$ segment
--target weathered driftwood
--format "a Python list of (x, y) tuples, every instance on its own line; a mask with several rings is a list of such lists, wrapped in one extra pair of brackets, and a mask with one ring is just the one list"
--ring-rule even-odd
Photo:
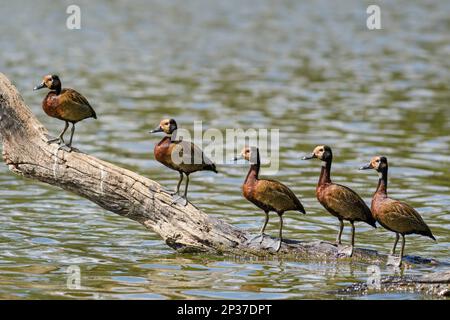
[(378, 292), (398, 292), (419, 293), (428, 295), (432, 295), (444, 297), (450, 297), (450, 270), (439, 272), (415, 276), (392, 276), (382, 277), (379, 283), (371, 283), (370, 285), (366, 283), (356, 283), (340, 291), (339, 293), (362, 294), (368, 294)]
[[(266, 236), (262, 244), (250, 241), (250, 234), (223, 221), (209, 216), (191, 204), (187, 206), (171, 205), (171, 196), (159, 183), (117, 166), (78, 151), (68, 152), (61, 150), (54, 144), (46, 144), (48, 132), (27, 107), (17, 90), (4, 75), (0, 73), (0, 132), (3, 144), (3, 158), (10, 170), (17, 174), (53, 185), (77, 194), (94, 202), (105, 209), (138, 222), (157, 233), (170, 247), (181, 252), (201, 251), (243, 256), (247, 255), (296, 259), (338, 260), (338, 250), (334, 244), (322, 241), (298, 241), (286, 240), (277, 255), (266, 247), (275, 240)], [(386, 263), (387, 257), (372, 250), (356, 248), (352, 260), (380, 265)], [(420, 259), (414, 262), (425, 263), (438, 263), (430, 259)]]

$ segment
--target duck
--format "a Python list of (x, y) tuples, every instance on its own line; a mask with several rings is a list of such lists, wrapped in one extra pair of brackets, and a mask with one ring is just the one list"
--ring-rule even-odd
[[(355, 227), (354, 222), (358, 221), (365, 222), (376, 229), (376, 222), (372, 215), (371, 211), (362, 198), (353, 190), (345, 186), (331, 182), (331, 168), (333, 157), (331, 147), (326, 145), (320, 145), (315, 147), (312, 153), (308, 156), (304, 156), (301, 160), (318, 159), (322, 161), (322, 166), (319, 180), (316, 189), (316, 196), (319, 202), (329, 213), (338, 218), (340, 224), (338, 234), (336, 240), (336, 244), (339, 249), (338, 255), (343, 255), (352, 256), (355, 242)], [(341, 239), (344, 226), (344, 220), (350, 222), (352, 230), (351, 243), (350, 251), (340, 246), (342, 244)]]
[(374, 217), (382, 227), (396, 234), (396, 238), (390, 255), (395, 255), (397, 245), (401, 234), (402, 239), (402, 243), (400, 255), (396, 266), (400, 267), (404, 256), (405, 240), (405, 235), (416, 234), (428, 237), (436, 241), (429, 227), (424, 221), (420, 214), (412, 207), (408, 204), (404, 202), (390, 198), (387, 193), (388, 179), (388, 161), (386, 156), (374, 156), (368, 164), (359, 168), (361, 170), (374, 169), (379, 175), (378, 185), (372, 199), (371, 206), (371, 210)]
[(278, 181), (259, 178), (260, 166), (260, 157), (259, 148), (255, 147), (244, 147), (240, 155), (234, 158), (233, 160), (245, 159), (251, 163), (248, 173), (242, 186), (242, 192), (244, 197), (249, 201), (265, 212), (265, 220), (258, 237), (261, 238), (260, 245), (264, 237), (264, 232), (269, 220), (269, 212), (276, 212), (279, 217), (279, 240), (275, 251), (279, 252), (283, 238), (282, 234), (283, 228), (283, 214), (287, 211), (297, 211), (305, 214), (306, 212), (302, 204), (292, 190), (285, 185)]
[(45, 75), (41, 83), (33, 88), (34, 91), (44, 88), (50, 89), (46, 96), (42, 102), (42, 107), (45, 113), (49, 116), (66, 122), (64, 128), (57, 138), (48, 140), (47, 143), (51, 144), (52, 143), (65, 144), (64, 135), (68, 128), (70, 123), (72, 123), (71, 135), (69, 143), (65, 145), (72, 152), (72, 142), (75, 130), (75, 124), (78, 122), (88, 118), (98, 119), (96, 113), (86, 98), (81, 94), (75, 90), (70, 88), (62, 88), (62, 84), (58, 75)]
[[(172, 205), (182, 198), (184, 207), (188, 204), (188, 200), (187, 196), (189, 183), (189, 175), (198, 171), (212, 171), (218, 173), (216, 166), (210, 159), (206, 157), (201, 149), (191, 142), (179, 140), (176, 139), (177, 123), (174, 119), (163, 119), (155, 129), (150, 131), (151, 134), (158, 133), (165, 133), (165, 137), (154, 147), (154, 155), (156, 160), (167, 167), (175, 171), (179, 172), (179, 178), (175, 192), (171, 193), (172, 196), (176, 196), (173, 200)], [(180, 188), (183, 178), (183, 173), (186, 177), (186, 183), (183, 197), (179, 196)]]

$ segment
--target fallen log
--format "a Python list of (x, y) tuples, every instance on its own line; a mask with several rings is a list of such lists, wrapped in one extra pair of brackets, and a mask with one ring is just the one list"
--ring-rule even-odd
[[(304, 241), (284, 240), (279, 254), (268, 249), (275, 239), (265, 235), (262, 243), (250, 240), (251, 236), (247, 231), (241, 230), (219, 219), (211, 217), (190, 203), (185, 207), (177, 204), (171, 205), (172, 197), (159, 183), (130, 171), (76, 150), (68, 152), (54, 144), (47, 144), (48, 132), (28, 108), (17, 90), (6, 77), (0, 73), (0, 130), (3, 146), (3, 158), (11, 171), (19, 175), (59, 187), (90, 200), (107, 210), (140, 223), (160, 236), (168, 246), (180, 252), (206, 252), (241, 256), (245, 255), (276, 258), (333, 260), (338, 259), (338, 250), (335, 244), (323, 241)], [(388, 257), (373, 250), (356, 248), (351, 260), (379, 265), (386, 263)], [(437, 264), (437, 260), (420, 258), (411, 262)]]
[(450, 297), (450, 270), (445, 270), (447, 271), (436, 272), (428, 274), (411, 276), (389, 276), (381, 278), (378, 284), (356, 283), (346, 288), (339, 291), (340, 294), (346, 293), (351, 294), (368, 294), (380, 292), (396, 292), (415, 293), (445, 297)]

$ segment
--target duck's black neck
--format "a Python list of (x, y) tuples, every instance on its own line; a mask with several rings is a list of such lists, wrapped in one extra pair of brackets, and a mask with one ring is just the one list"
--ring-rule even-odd
[(376, 193), (380, 193), (386, 195), (387, 195), (388, 176), (388, 168), (386, 165), (386, 167), (381, 170), (383, 171), (378, 172), (379, 176), (380, 176), (377, 188)]
[(332, 157), (331, 157), (326, 161), (322, 161), (322, 167), (320, 176), (319, 180), (318, 185), (321, 185), (327, 183), (331, 183), (331, 171)]
[(55, 91), (55, 92), (58, 96), (61, 92), (62, 91), (61, 84), (56, 85), (53, 89), (52, 87), (53, 91)]
[(166, 135), (166, 137), (165, 135), (159, 143), (159, 145), (163, 145), (162, 144), (169, 146), (172, 141), (172, 137), (170, 135)]
[(250, 180), (256, 180), (259, 178), (260, 164), (260, 160), (259, 149), (257, 149), (256, 162), (251, 164), (250, 168), (245, 181), (246, 182)]

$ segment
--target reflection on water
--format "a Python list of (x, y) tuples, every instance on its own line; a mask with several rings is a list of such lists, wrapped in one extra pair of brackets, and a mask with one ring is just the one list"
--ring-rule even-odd
[[(450, 3), (443, 1), (418, 2), (400, 1), (382, 4), (383, 30), (369, 32), (365, 27), (365, 4), (355, 0), (337, 4), (326, 1), (300, 3), (296, 1), (225, 1), (219, 2), (143, 1), (94, 3), (81, 0), (82, 30), (76, 31), (65, 30), (65, 7), (46, 1), (35, 2), (13, 1), (2, 12), (0, 45), (2, 49), (1, 70), (15, 83), (34, 112), (53, 133), (61, 129), (61, 122), (46, 117), (39, 106), (44, 94), (30, 91), (45, 73), (59, 73), (64, 85), (76, 88), (87, 96), (99, 116), (98, 121), (88, 120), (79, 125), (75, 139), (82, 150), (140, 173), (173, 188), (179, 176), (154, 161), (151, 149), (158, 138), (146, 135), (164, 116), (174, 117), (183, 128), (191, 129), (194, 120), (202, 120), (205, 128), (279, 128), (281, 136), (281, 170), (277, 177), (290, 186), (302, 199), (308, 214), (287, 213), (285, 221), (286, 238), (333, 240), (337, 230), (336, 221), (315, 201), (314, 188), (320, 171), (318, 162), (303, 162), (299, 159), (317, 144), (330, 144), (334, 149), (333, 179), (357, 190), (368, 202), (376, 186), (375, 173), (358, 173), (357, 168), (376, 154), (386, 154), (390, 160), (390, 194), (399, 199), (406, 200), (418, 209), (438, 239), (437, 244), (416, 235), (407, 238), (407, 253), (448, 261), (449, 244), (450, 166), (450, 115), (449, 102)], [(56, 188), (14, 176), (2, 165), (0, 172), (2, 190), (0, 224), (0, 298), (229, 298), (234, 299), (293, 298), (353, 298), (337, 295), (335, 291), (355, 281), (365, 281), (367, 266), (356, 263), (315, 263), (280, 261), (236, 260), (225, 257), (177, 255), (155, 235), (133, 222), (104, 211), (90, 202)], [(221, 165), (217, 176), (202, 172), (193, 176), (190, 199), (207, 212), (238, 226), (257, 231), (264, 216), (241, 196), (240, 189), (247, 166)], [(395, 237), (389, 232), (359, 224), (357, 228), (357, 244), (384, 252), (389, 250)], [(79, 265), (81, 269), (81, 290), (66, 289), (68, 265)], [(365, 298), (423, 298), (417, 295), (399, 294), (394, 295), (376, 294)], [(407, 270), (407, 274), (432, 271), (432, 267), (425, 266)], [(278, 220), (273, 215), (267, 231), (276, 233)], [(344, 240), (348, 241), (349, 231), (347, 226)]]

